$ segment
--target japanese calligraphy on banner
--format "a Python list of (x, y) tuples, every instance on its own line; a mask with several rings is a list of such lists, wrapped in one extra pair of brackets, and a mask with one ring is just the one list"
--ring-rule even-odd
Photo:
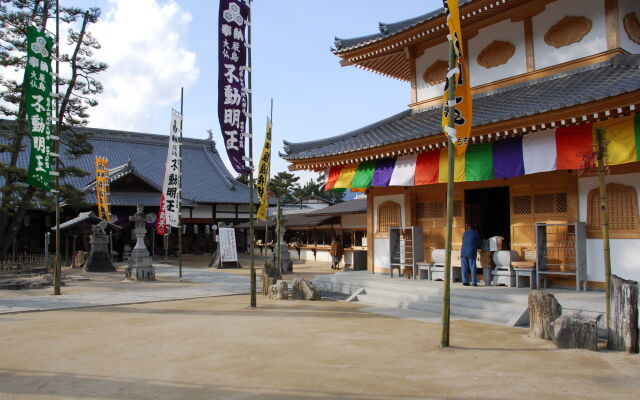
[(176, 111), (172, 110), (171, 124), (170, 128), (169, 143), (164, 176), (163, 189), (157, 225), (157, 232), (163, 236), (166, 232), (166, 226), (179, 227), (180, 201), (181, 161), (180, 155), (182, 120), (182, 115)]
[(98, 213), (98, 217), (102, 219), (106, 218), (108, 222), (111, 222), (111, 217), (109, 199), (108, 166), (108, 160), (105, 158), (96, 157), (96, 163), (95, 167), (96, 171), (96, 194)]
[(245, 153), (245, 145), (244, 141), (247, 115), (247, 92), (245, 82), (245, 72), (247, 65), (247, 47), (245, 39), (245, 34), (250, 8), (247, 0), (220, 0), (219, 17), (219, 64), (218, 87), (218, 116), (224, 141), (223, 142), (232, 166), (239, 174), (247, 174), (250, 170), (246, 167), (244, 159)]
[(26, 116), (31, 137), (31, 149), (27, 183), (31, 185), (48, 191), (51, 189), (50, 180), (51, 162), (50, 158), (51, 136), (51, 117), (52, 113), (51, 92), (52, 79), (51, 72), (51, 51), (53, 44), (53, 40), (47, 37), (43, 32), (39, 32), (35, 27), (29, 26), (27, 32), (27, 59), (24, 80), (26, 99)]
[(269, 179), (271, 149), (272, 123), (270, 119), (267, 119), (267, 123), (265, 141), (260, 161), (256, 187), (257, 192), (260, 203), (257, 213), (257, 218), (261, 220), (267, 220), (267, 215), (268, 201), (269, 197), (267, 188)]
[[(450, 137), (455, 147), (457, 155), (464, 154), (469, 143), (469, 139), (471, 134), (472, 118), (472, 100), (468, 70), (465, 60), (463, 50), (460, 18), (458, 0), (443, 0), (449, 33), (448, 37), (453, 46), (455, 54), (455, 59), (454, 68), (448, 71), (447, 78), (454, 74), (455, 78), (455, 102), (454, 115), (449, 115), (449, 80), (447, 79), (443, 99), (443, 113), (442, 124), (445, 134)], [(450, 118), (455, 118), (455, 123), (454, 128), (449, 127)]]

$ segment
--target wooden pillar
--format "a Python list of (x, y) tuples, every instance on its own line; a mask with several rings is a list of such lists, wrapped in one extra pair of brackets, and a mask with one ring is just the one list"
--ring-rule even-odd
[(528, 17), (523, 20), (524, 27), (525, 47), (526, 59), (527, 71), (530, 72), (535, 70), (535, 61), (534, 44), (532, 22), (532, 17)]
[(375, 236), (374, 227), (374, 207), (373, 196), (371, 192), (367, 191), (367, 268), (374, 274), (374, 234)]
[(619, 9), (618, 0), (604, 0), (605, 10), (606, 33), (607, 37), (607, 49), (610, 50), (615, 49), (620, 47), (620, 40), (619, 17)]

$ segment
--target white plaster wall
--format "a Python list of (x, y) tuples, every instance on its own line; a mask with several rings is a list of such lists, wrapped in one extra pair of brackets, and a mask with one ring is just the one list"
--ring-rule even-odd
[[(604, 4), (604, 0), (560, 0), (553, 3), (548, 4), (545, 11), (533, 18), (533, 28), (535, 63), (536, 70), (606, 51), (607, 47)], [(592, 21), (591, 31), (579, 42), (557, 49), (545, 43), (544, 38), (549, 28), (566, 16), (575, 16), (586, 17)]]
[(423, 80), (423, 76), (426, 69), (430, 66), (437, 60), (442, 60), (448, 62), (448, 53), (449, 45), (448, 42), (427, 49), (423, 55), (416, 59), (416, 74), (417, 96), (417, 101), (421, 101), (437, 97), (442, 96), (444, 89), (444, 82), (436, 85), (430, 85)]
[(628, 51), (633, 54), (640, 54), (640, 45), (632, 41), (625, 30), (623, 22), (624, 16), (631, 12), (635, 12), (640, 19), (640, 1), (636, 0), (619, 0), (619, 17), (620, 39), (620, 44), (622, 48)]
[[(518, 75), (527, 72), (526, 63), (526, 56), (524, 32), (524, 26), (523, 22), (512, 22), (508, 19), (497, 24), (488, 27), (479, 31), (478, 35), (470, 40), (468, 45), (469, 51), (470, 78), (472, 87)], [(478, 64), (477, 59), (481, 51), (495, 40), (506, 41), (512, 43), (516, 48), (515, 53), (507, 63), (493, 68), (488, 69)]]
[[(374, 268), (381, 268), (388, 269), (390, 262), (390, 246), (388, 238), (374, 238)], [(378, 207), (383, 203), (387, 201), (393, 201), (399, 204), (401, 209), (401, 215), (402, 227), (404, 228), (405, 215), (404, 198), (404, 194), (397, 195), (377, 196), (373, 198), (374, 222), (374, 232), (377, 232), (378, 226)]]
[(231, 213), (217, 212), (216, 214), (216, 218), (235, 218), (236, 216), (235, 212)]
[[(640, 239), (610, 239), (610, 245), (611, 251), (612, 273), (626, 279), (640, 280)], [(587, 239), (587, 273), (589, 281), (604, 281), (604, 267), (602, 241), (601, 239)], [(587, 177), (578, 180), (579, 192), (579, 220), (586, 223), (587, 215), (587, 197), (590, 190), (598, 187), (597, 177)], [(640, 195), (640, 174), (631, 174), (608, 176), (606, 178), (606, 183), (617, 183), (634, 187)]]
[(366, 220), (368, 214), (355, 214), (353, 215), (345, 215), (341, 217), (341, 227), (345, 229), (366, 229), (367, 225)]
[(212, 206), (210, 205), (198, 205), (193, 208), (192, 214), (192, 218), (212, 218)]

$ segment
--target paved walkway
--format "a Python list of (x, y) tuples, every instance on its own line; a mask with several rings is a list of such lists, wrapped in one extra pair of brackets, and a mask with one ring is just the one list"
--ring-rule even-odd
[[(99, 306), (117, 305), (176, 300), (243, 294), (250, 293), (250, 283), (247, 276), (224, 273), (211, 270), (188, 268), (183, 268), (183, 281), (188, 282), (190, 286), (163, 288), (142, 288), (138, 290), (130, 290), (69, 294), (57, 296), (34, 296), (9, 299), (0, 299), (0, 314), (34, 311), (42, 311)], [(177, 276), (179, 268), (172, 266), (156, 266), (156, 277)], [(260, 279), (258, 275), (258, 289), (260, 286)]]

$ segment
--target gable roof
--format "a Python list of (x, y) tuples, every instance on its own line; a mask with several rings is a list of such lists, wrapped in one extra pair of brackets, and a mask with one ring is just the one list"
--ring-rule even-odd
[[(91, 173), (84, 177), (65, 177), (62, 183), (69, 184), (78, 189), (86, 188), (94, 181), (95, 155), (99, 155), (107, 158), (110, 166), (117, 165), (116, 172), (130, 173), (127, 166), (130, 160), (137, 176), (155, 188), (162, 188), (168, 143), (168, 136), (116, 130), (76, 127), (75, 131), (91, 135), (88, 140), (95, 151), (75, 159), (65, 154), (66, 146), (61, 144), (61, 160), (64, 165), (72, 165)], [(183, 138), (183, 165), (182, 186), (183, 198), (195, 203), (215, 203), (248, 204), (249, 190), (247, 186), (235, 180), (225, 166), (212, 140)], [(29, 141), (25, 138), (25, 150), (19, 155), (18, 166), (22, 168), (28, 168)], [(15, 123), (11, 121), (0, 121), (0, 130), (5, 131), (11, 130)], [(0, 162), (5, 162), (9, 154), (0, 154)], [(2, 142), (7, 140), (1, 137)]]
[[(491, 91), (473, 95), (473, 128), (477, 127), (557, 110), (605, 99), (640, 90), (640, 55), (618, 55), (605, 62), (587, 66)], [(314, 141), (298, 143), (283, 142), (285, 153), (280, 156), (288, 160), (298, 160), (343, 154), (441, 134), (441, 105), (415, 110), (409, 109), (370, 125), (341, 135)]]
[(365, 214), (367, 211), (367, 198), (362, 198), (360, 199), (356, 199), (339, 203), (328, 207), (313, 211), (305, 215), (310, 217), (315, 216), (333, 216), (349, 214)]

